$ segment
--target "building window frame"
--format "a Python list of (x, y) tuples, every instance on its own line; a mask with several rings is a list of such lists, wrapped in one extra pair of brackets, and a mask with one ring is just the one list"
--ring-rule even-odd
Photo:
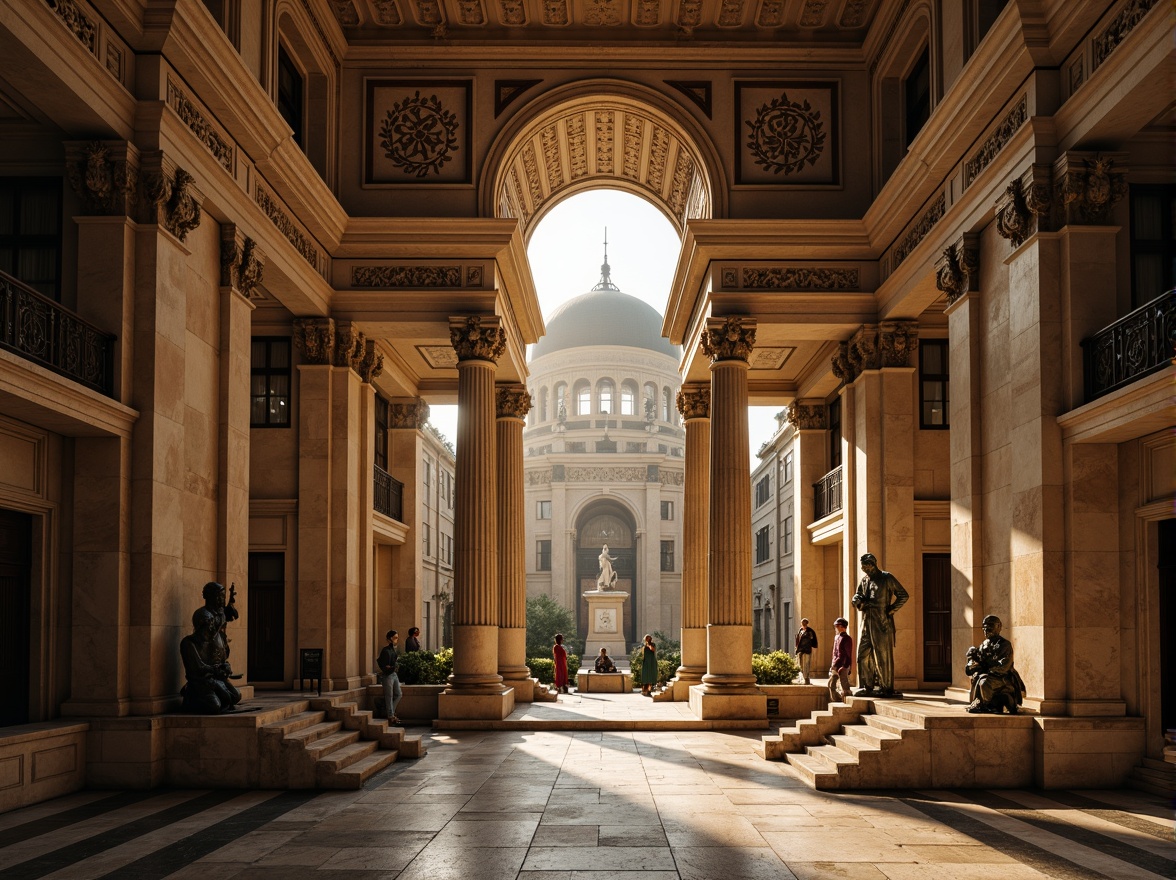
[(552, 569), (551, 554), (551, 539), (538, 539), (536, 542), (536, 570), (542, 572), (550, 572)]
[(932, 80), (930, 42), (923, 44), (915, 58), (915, 62), (902, 81), (903, 115), (904, 126), (903, 131), (904, 143), (907, 149), (929, 120), (932, 107)]
[(675, 540), (660, 540), (660, 572), (675, 572)]
[(767, 562), (771, 560), (770, 543), (770, 525), (765, 525), (756, 531), (754, 539), (755, 543), (755, 555), (754, 564), (759, 565)]
[(389, 423), (389, 405), (387, 400), (377, 393), (375, 401), (375, 413), (374, 464), (381, 469), (387, 472), (387, 451)]
[[(940, 339), (920, 339), (919, 352), (919, 398), (920, 430), (944, 430), (950, 428), (948, 408), (950, 400), (949, 353), (948, 341)], [(937, 405), (940, 421), (935, 416)]]
[(789, 555), (793, 553), (793, 542), (794, 538), (793, 519), (792, 515), (784, 518), (782, 526), (782, 555)]
[(293, 131), (293, 139), (300, 149), (304, 147), (306, 137), (305, 130), (305, 107), (306, 77), (295, 62), (293, 55), (284, 44), (279, 43), (277, 54), (276, 102), (279, 113)]
[[(290, 337), (254, 336), (251, 340), (251, 429), (289, 428), (292, 422), (291, 413), (292, 346)], [(275, 353), (284, 349), (285, 366), (275, 366), (275, 359), (280, 364), (281, 358), (275, 358)], [(260, 413), (263, 417), (259, 418), (256, 410), (259, 403), (262, 408)], [(262, 356), (259, 363), (259, 344)], [(284, 383), (285, 389), (283, 394), (281, 387)]]
[[(0, 218), (0, 269), (58, 303), (61, 297), (63, 196), (61, 178), (0, 176), (0, 205), (7, 201), (7, 215)], [(29, 228), (33, 221), (29, 214), (29, 209), (37, 197), (43, 198), (38, 226), (44, 229), (33, 233)], [(33, 261), (41, 267), (41, 272), (32, 272)], [(40, 254), (41, 258), (34, 261), (25, 259)], [(51, 271), (51, 276), (41, 273)]]
[(791, 483), (793, 479), (794, 463), (794, 457), (792, 452), (789, 452), (784, 455), (782, 462), (782, 483), (786, 485)]
[(548, 500), (538, 500), (536, 504), (536, 519), (541, 520), (552, 520), (552, 501)]
[(771, 499), (771, 485), (770, 474), (766, 474), (756, 482), (754, 489), (754, 509), (758, 509)]
[(842, 465), (842, 455), (841, 442), (842, 438), (841, 421), (841, 398), (836, 398), (827, 405), (827, 419), (829, 439), (829, 472)]
[[(1130, 192), (1131, 310), (1137, 309), (1176, 286), (1176, 184), (1131, 184)], [(1158, 237), (1141, 237), (1141, 215), (1142, 203), (1145, 198), (1158, 200)], [(1140, 268), (1141, 258), (1158, 258), (1159, 262), (1158, 278), (1153, 287), (1143, 289), (1146, 282), (1141, 276)]]
[(660, 517), (662, 521), (674, 521), (674, 502), (671, 500), (661, 500), (660, 505)]

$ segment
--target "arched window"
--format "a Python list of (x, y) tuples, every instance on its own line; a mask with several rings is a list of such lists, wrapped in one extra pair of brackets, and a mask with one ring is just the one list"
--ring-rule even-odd
[(621, 387), (620, 398), (620, 414), (631, 416), (635, 415), (636, 399), (636, 385), (630, 382), (624, 382)]
[(656, 386), (652, 383), (648, 383), (644, 386), (643, 393), (643, 415), (650, 420), (656, 418), (657, 412), (657, 400), (658, 394)]
[(548, 388), (542, 387), (539, 392), (538, 420), (540, 423), (548, 421), (549, 417), (548, 406)]
[(552, 404), (554, 418), (560, 418), (561, 408), (566, 416), (567, 412), (568, 400), (567, 398), (568, 388), (566, 384), (561, 382), (555, 386)]
[(592, 391), (590, 385), (585, 381), (577, 384), (575, 393), (576, 399), (576, 415), (591, 415)]
[(614, 386), (611, 380), (605, 379), (600, 381), (597, 392), (598, 396), (598, 412), (605, 414), (611, 414), (615, 413), (613, 400), (614, 392)]
[(668, 386), (663, 388), (662, 397), (661, 420), (668, 423), (671, 422), (672, 398), (671, 390)]

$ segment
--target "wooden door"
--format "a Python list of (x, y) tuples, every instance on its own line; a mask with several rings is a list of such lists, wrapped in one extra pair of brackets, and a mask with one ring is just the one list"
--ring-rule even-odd
[(0, 701), (0, 727), (29, 723), (29, 689), (30, 667), (29, 651), (31, 566), (31, 516), (0, 509), (0, 668), (5, 671), (4, 697)]
[(248, 631), (248, 677), (250, 681), (273, 682), (285, 681), (284, 665), (285, 603), (284, 553), (249, 553)]
[(924, 648), (923, 677), (925, 681), (946, 682), (951, 681), (952, 657), (951, 560), (949, 554), (923, 554), (923, 618)]

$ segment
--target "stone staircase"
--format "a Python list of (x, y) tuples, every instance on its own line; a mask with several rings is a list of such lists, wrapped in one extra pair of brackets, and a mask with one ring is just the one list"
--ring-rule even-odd
[(1176, 763), (1148, 758), (1144, 757), (1141, 763), (1135, 767), (1127, 781), (1129, 786), (1134, 789), (1144, 791), (1170, 799), (1176, 797)]
[(401, 728), (390, 725), (386, 720), (373, 718), (372, 710), (360, 707), (366, 700), (365, 690), (356, 690), (295, 704), (290, 714), (259, 727), (260, 785), (267, 789), (358, 789), (373, 775), (403, 757), (420, 758), (427, 750), (420, 736), (408, 736)]
[(806, 747), (824, 745), (828, 736), (839, 733), (844, 725), (857, 723), (863, 714), (869, 711), (870, 703), (869, 699), (850, 697), (847, 702), (830, 704), (828, 709), (813, 712), (809, 719), (802, 719), (794, 726), (780, 729), (777, 735), (763, 737), (762, 748), (757, 750), (761, 756), (768, 760), (787, 760), (787, 755), (803, 752)]

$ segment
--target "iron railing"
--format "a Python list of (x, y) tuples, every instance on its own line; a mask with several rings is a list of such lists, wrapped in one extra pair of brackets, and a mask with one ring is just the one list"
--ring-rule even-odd
[(1148, 303), (1083, 341), (1085, 400), (1089, 402), (1163, 368), (1176, 357), (1176, 290), (1171, 290)]
[(113, 396), (113, 372), (115, 336), (108, 334), (29, 286), (4, 273), (0, 273), (0, 347), (80, 383), (107, 396)]
[(399, 521), (403, 522), (402, 509), (403, 484), (377, 465), (374, 465), (374, 485), (373, 506), (376, 511)]
[(813, 484), (814, 494), (814, 522), (842, 509), (843, 504), (842, 495), (842, 467), (838, 466)]

